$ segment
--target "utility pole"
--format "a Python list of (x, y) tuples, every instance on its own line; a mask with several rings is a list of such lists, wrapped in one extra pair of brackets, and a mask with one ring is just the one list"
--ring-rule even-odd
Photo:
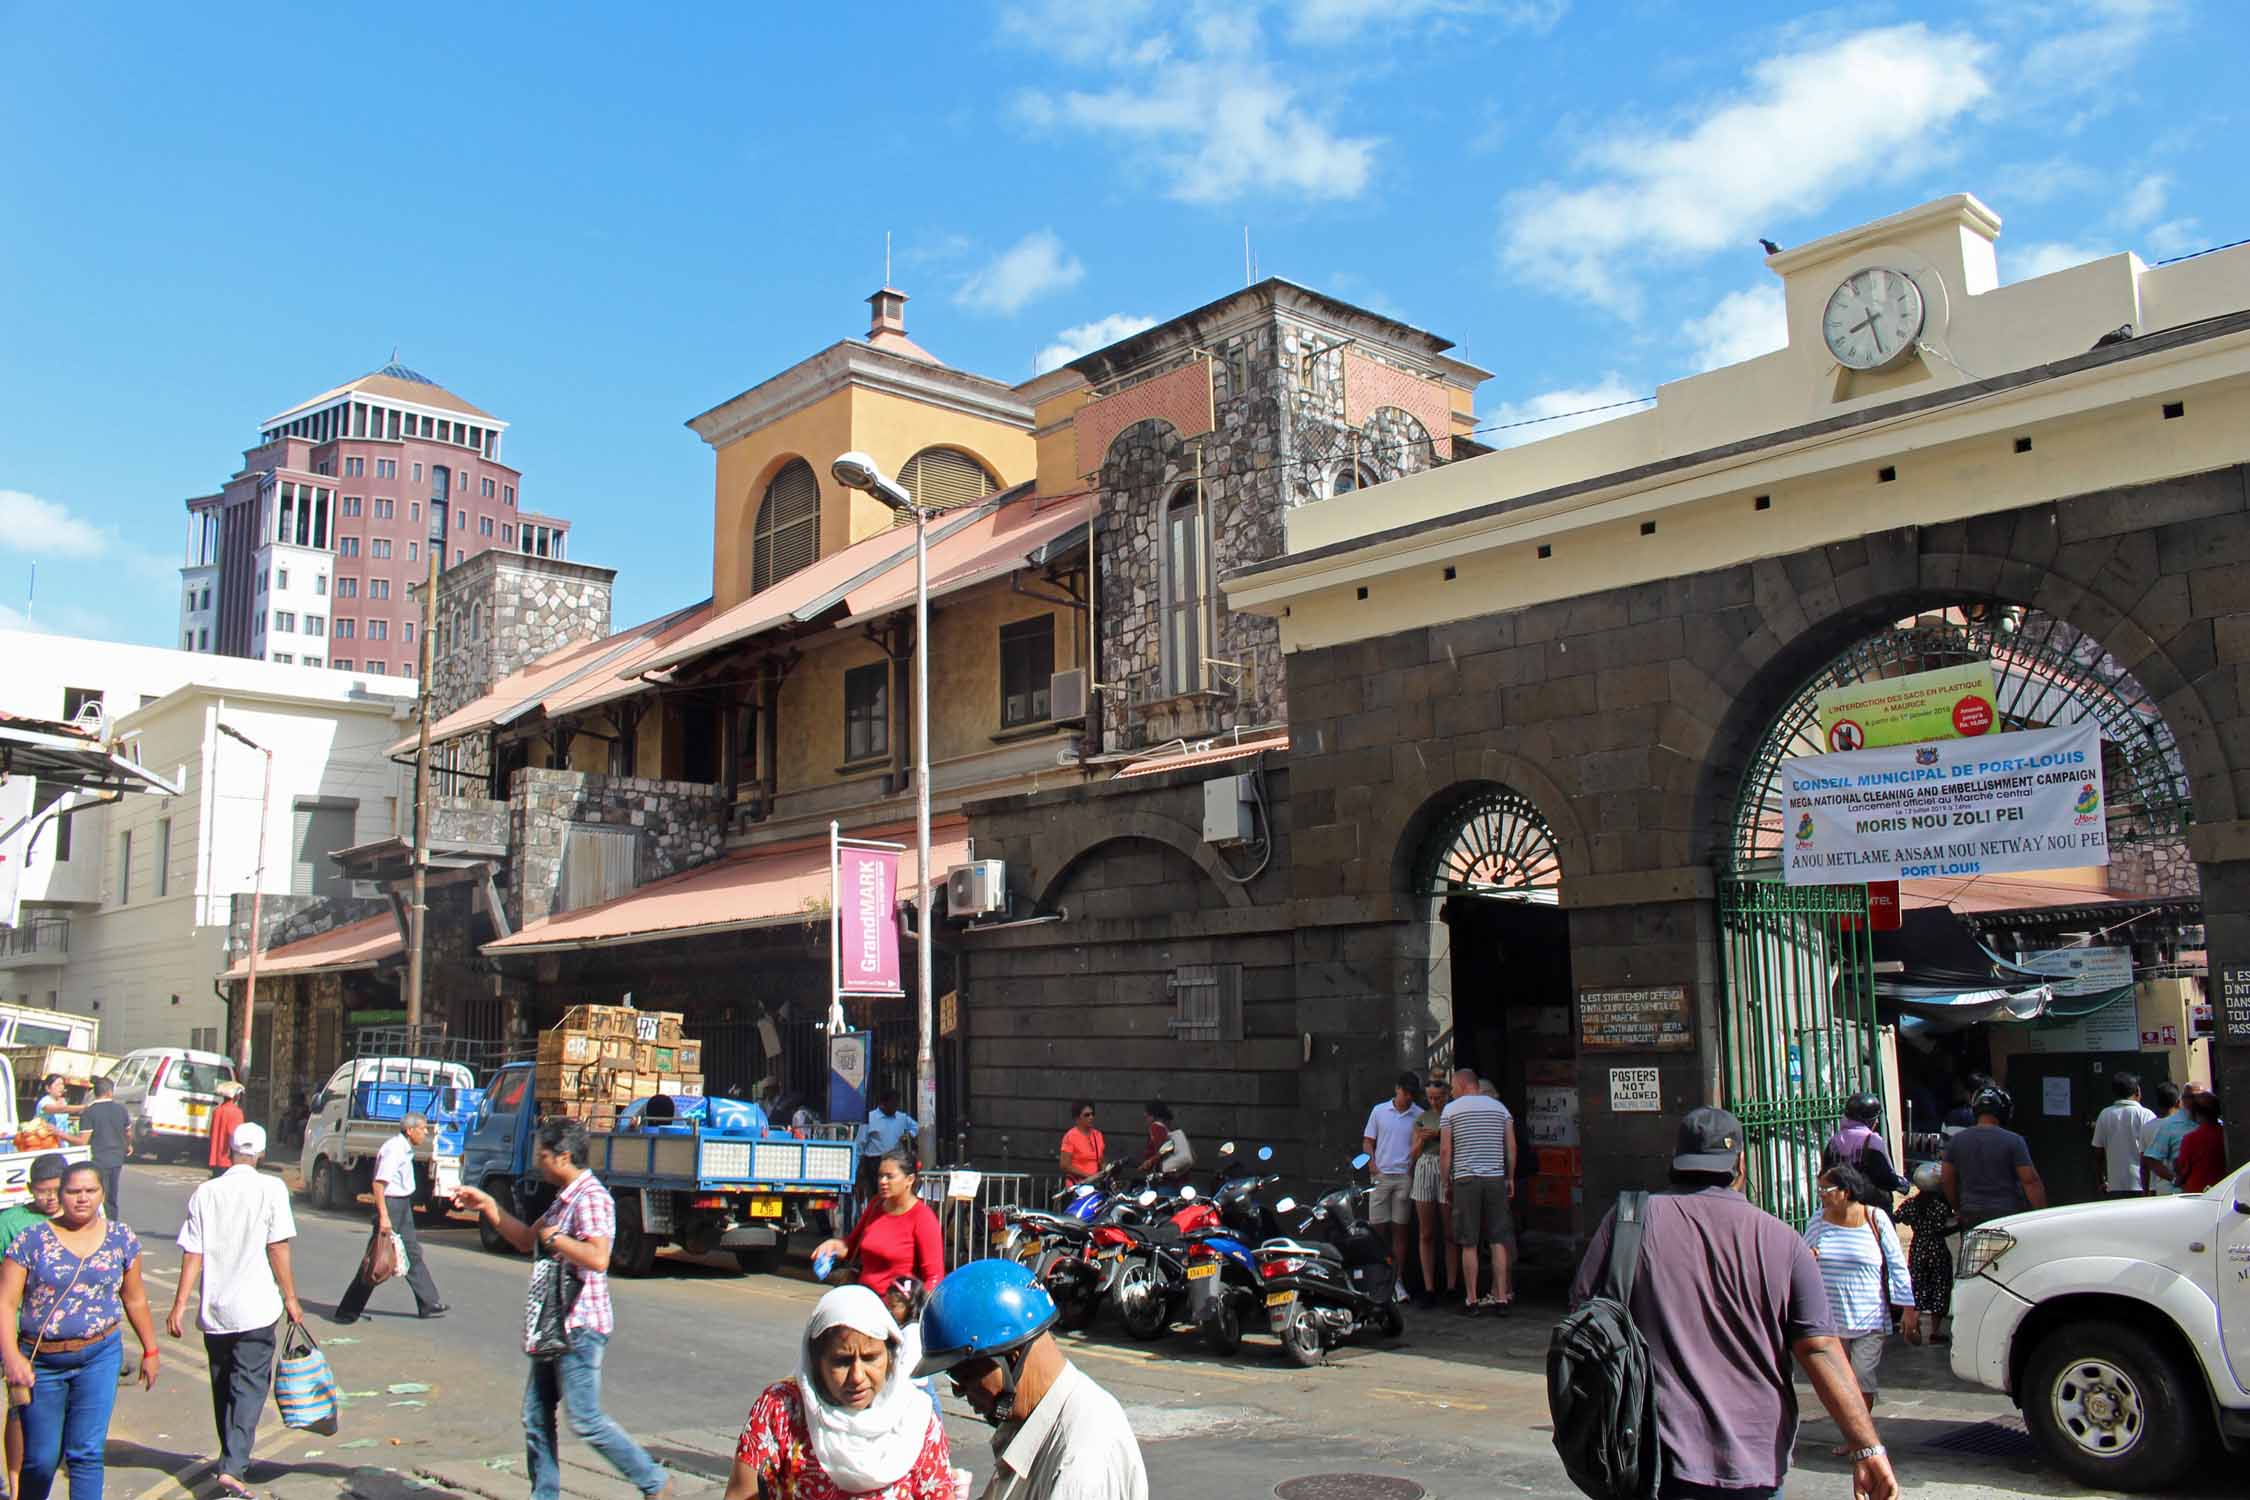
[(237, 1041), (236, 1060), (239, 1078), (246, 1082), (252, 1065), (253, 1018), (259, 957), (262, 949), (262, 895), (266, 869), (267, 826), (269, 814), (273, 759), (272, 752), (224, 722), (218, 721), (217, 730), (263, 755), (264, 760), (250, 933), (243, 1002)]
[(415, 766), (415, 807), (405, 1006), (409, 1038), (415, 1037), (423, 1021), (430, 810), (431, 685), (436, 617), (436, 591), (449, 529), (449, 472), (444, 467), (433, 469), (433, 491), (424, 545), (428, 552), (426, 580), (422, 595), (418, 677), (418, 742)]

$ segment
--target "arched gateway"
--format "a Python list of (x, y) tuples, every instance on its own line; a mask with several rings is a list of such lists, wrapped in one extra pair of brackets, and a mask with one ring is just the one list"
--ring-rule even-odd
[(2180, 747), (2151, 696), (2096, 640), (2054, 615), (2014, 604), (1976, 600), (1935, 604), (1858, 638), (1804, 681), (1769, 723), (1745, 771), (1724, 843), (1719, 909), (1726, 993), (1720, 1020), (1722, 1098), (1744, 1122), (1751, 1144), (1751, 1191), (1769, 1209), (1794, 1222), (1811, 1214), (1818, 1153), (1850, 1093), (1863, 1087), (1892, 1098), (1898, 1074), (1886, 1064), (1868, 886), (1861, 884), (1794, 886), (1781, 883), (1781, 853), (1786, 837), (1781, 765), (1786, 759), (1823, 753), (1815, 702), (1823, 691), (1955, 666), (1990, 663), (1998, 733), (2092, 722), (2101, 728), (2109, 837), (2114, 860), (2139, 869), (2136, 850), (2183, 841), (2192, 810)]

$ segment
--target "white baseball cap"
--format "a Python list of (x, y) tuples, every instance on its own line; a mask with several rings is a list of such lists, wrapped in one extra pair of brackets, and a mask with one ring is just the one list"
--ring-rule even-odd
[(233, 1129), (230, 1141), (231, 1152), (236, 1155), (263, 1155), (267, 1148), (267, 1133), (261, 1125), (246, 1122)]

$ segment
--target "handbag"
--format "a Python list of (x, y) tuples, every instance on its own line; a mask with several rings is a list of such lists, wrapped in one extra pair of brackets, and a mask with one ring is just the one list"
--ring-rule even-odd
[(340, 1402), (339, 1386), (325, 1357), (302, 1323), (291, 1322), (285, 1335), (277, 1364), (273, 1392), (276, 1405), (286, 1427), (313, 1430), (330, 1437), (337, 1432)]
[[(47, 1319), (35, 1339), (29, 1359), (35, 1361), (46, 1337), (51, 1333), (54, 1320), (76, 1285), (91, 1257), (80, 1259), (79, 1265), (65, 1291), (51, 1307)], [(9, 1406), (19, 1408), (28, 1406), (32, 1398), (32, 1387), (10, 1383), (7, 1388)], [(41, 1225), (46, 1228), (52, 1233), (51, 1226)]]
[(376, 1286), (402, 1273), (399, 1250), (400, 1240), (396, 1234), (378, 1227), (372, 1231), (369, 1243), (360, 1266), (360, 1278), (371, 1287)]
[(558, 1257), (542, 1252), (535, 1260), (529, 1284), (526, 1312), (526, 1350), (534, 1360), (552, 1360), (570, 1351), (572, 1346), (568, 1323), (583, 1288), (583, 1279), (576, 1267)]
[(1884, 1312), (1883, 1331), (1887, 1334), (1895, 1330), (1898, 1322), (1898, 1315), (1890, 1297), (1887, 1250), (1882, 1239), (1878, 1220), (1881, 1210), (1869, 1207), (1867, 1211), (1867, 1224), (1877, 1244), (1878, 1253), (1879, 1299)]

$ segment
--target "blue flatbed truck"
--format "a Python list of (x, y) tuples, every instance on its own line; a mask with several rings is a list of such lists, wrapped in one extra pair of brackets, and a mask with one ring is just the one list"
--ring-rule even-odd
[[(786, 1248), (790, 1236), (831, 1230), (853, 1185), (862, 1129), (849, 1125), (817, 1126), (803, 1135), (771, 1127), (759, 1107), (734, 1100), (662, 1096), (639, 1102), (614, 1128), (589, 1133), (590, 1166), (616, 1198), (618, 1225), (610, 1266), (622, 1276), (646, 1275), (663, 1244), (678, 1244), (692, 1253), (730, 1252), (744, 1272), (766, 1269)], [(437, 1177), (480, 1187), (504, 1204), (540, 1204), (546, 1200), (530, 1161), (538, 1120), (534, 1095), (534, 1063), (520, 1061), (494, 1072), (460, 1142), (458, 1164), (439, 1160)], [(489, 1226), (479, 1222), (484, 1247), (498, 1252), (507, 1248)]]

